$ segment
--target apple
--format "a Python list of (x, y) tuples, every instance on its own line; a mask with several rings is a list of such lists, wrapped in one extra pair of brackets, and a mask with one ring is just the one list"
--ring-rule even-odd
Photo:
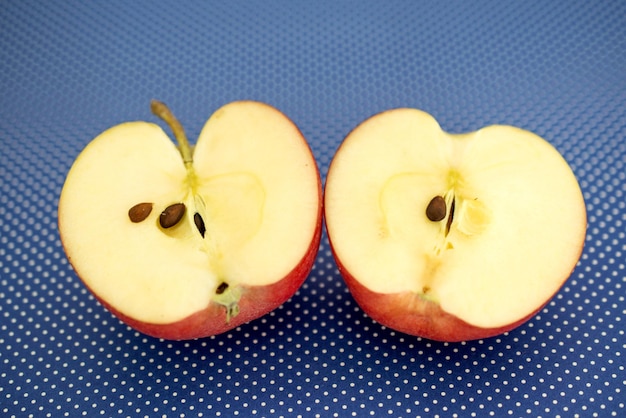
[(586, 233), (586, 208), (579, 185), (570, 167), (556, 149), (545, 140), (530, 132), (510, 126), (493, 125), (465, 135), (444, 132), (433, 117), (417, 109), (400, 108), (382, 112), (361, 123), (344, 139), (330, 165), (324, 190), (325, 222), (333, 255), (354, 299), (371, 318), (392, 329), (429, 339), (449, 342), (486, 338), (513, 329), (534, 316), (555, 294), (569, 277), (581, 254)]
[(224, 332), (272, 311), (291, 297), (305, 280), (313, 265), (319, 246), (322, 224), (322, 192), (320, 176), (312, 152), (296, 125), (277, 109), (259, 102), (239, 101), (225, 105), (213, 114), (202, 129), (195, 146), (191, 147), (180, 123), (162, 102), (152, 101), (152, 111), (170, 126), (178, 143), (178, 148), (157, 124), (140, 121), (123, 123), (107, 130), (91, 141), (79, 155), (69, 171), (59, 199), (58, 218), (60, 236), (69, 261), (86, 286), (105, 307), (134, 329), (155, 337), (178, 340), (200, 338)]

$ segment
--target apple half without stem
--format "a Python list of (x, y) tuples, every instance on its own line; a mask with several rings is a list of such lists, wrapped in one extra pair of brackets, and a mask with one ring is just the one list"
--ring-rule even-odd
[(61, 193), (58, 210), (60, 235), (67, 256), (76, 273), (99, 301), (119, 318), (138, 331), (160, 338), (180, 340), (204, 337), (224, 332), (268, 313), (289, 299), (303, 283), (312, 268), (320, 242), (322, 222), (321, 180), (313, 155), (306, 141), (294, 123), (278, 110), (261, 102), (243, 101), (230, 103), (217, 110), (203, 128), (194, 147), (190, 146), (180, 124), (162, 103), (154, 101), (151, 109), (170, 126), (178, 143), (178, 148), (157, 124), (139, 121), (124, 123), (106, 130), (86, 146), (71, 167)]
[(558, 291), (570, 275), (581, 255), (586, 233), (586, 208), (579, 185), (570, 167), (554, 147), (533, 133), (510, 126), (494, 125), (466, 134), (445, 133), (432, 116), (419, 110), (402, 108), (387, 111), (371, 117), (353, 130), (344, 140), (330, 164), (325, 186), (324, 208), (326, 225), (333, 256), (355, 300), (370, 317), (389, 328), (430, 339), (450, 342), (490, 337), (512, 329), (533, 317)]

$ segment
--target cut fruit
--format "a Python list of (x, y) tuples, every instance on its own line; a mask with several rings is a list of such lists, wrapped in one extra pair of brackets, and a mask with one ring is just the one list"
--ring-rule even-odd
[(415, 109), (395, 109), (376, 115), (363, 123), (347, 136), (332, 161), (325, 186), (325, 218), (332, 250), (340, 270), (357, 302), (374, 319), (395, 330), (436, 340), (453, 341), (488, 337), (511, 329), (529, 319), (548, 302), (568, 278), (580, 257), (586, 233), (586, 211), (580, 187), (568, 164), (553, 146), (533, 133), (509, 126), (491, 126), (466, 135), (445, 133), (430, 115)]
[(214, 113), (203, 129), (194, 148), (190, 148), (181, 126), (162, 103), (153, 102), (153, 111), (170, 125), (180, 145), (178, 149), (158, 125), (145, 122), (128, 122), (109, 129), (93, 140), (79, 155), (68, 174), (59, 202), (59, 230), (68, 259), (85, 284), (103, 304), (124, 321), (138, 330), (154, 336), (171, 339), (189, 339), (220, 333), (268, 313), (290, 298), (304, 281), (314, 262), (321, 234), (321, 181), (311, 150), (296, 126), (276, 108), (258, 102), (242, 101), (228, 104)]

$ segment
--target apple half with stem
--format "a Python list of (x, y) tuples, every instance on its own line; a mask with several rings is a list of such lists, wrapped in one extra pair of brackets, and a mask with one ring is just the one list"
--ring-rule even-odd
[(221, 333), (268, 313), (289, 299), (303, 283), (312, 268), (318, 250), (322, 224), (321, 180), (312, 152), (296, 125), (277, 109), (259, 102), (241, 101), (225, 105), (212, 115), (200, 133), (195, 147), (191, 147), (181, 125), (162, 102), (152, 101), (152, 111), (169, 125), (178, 143), (178, 148), (157, 124), (139, 121), (124, 123), (106, 130), (86, 146), (70, 169), (60, 196), (58, 211), (59, 232), (67, 257), (79, 277), (101, 303), (123, 321), (135, 329), (151, 336), (177, 340), (199, 338)]
[(468, 134), (452, 134), (444, 132), (433, 117), (417, 109), (400, 108), (380, 113), (360, 124), (343, 141), (329, 167), (324, 192), (325, 220), (333, 255), (353, 297), (366, 313), (381, 324), (402, 332), (430, 339), (449, 342), (485, 338), (513, 329), (533, 317), (555, 294), (569, 277), (581, 254), (586, 234), (586, 210), (580, 187), (570, 167), (554, 147), (533, 133), (512, 126), (493, 125)]

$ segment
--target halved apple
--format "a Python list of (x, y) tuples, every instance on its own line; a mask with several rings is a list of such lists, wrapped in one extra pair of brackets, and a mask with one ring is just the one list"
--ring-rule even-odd
[(101, 303), (130, 326), (149, 335), (169, 339), (190, 339), (217, 334), (264, 315), (279, 306), (295, 293), (311, 270), (319, 246), (322, 214), (321, 181), (312, 152), (296, 126), (276, 108), (258, 102), (244, 101), (231, 103), (216, 111), (203, 128), (194, 149), (190, 146), (181, 126), (164, 104), (154, 101), (151, 108), (170, 125), (179, 144), (178, 149), (158, 125), (145, 122), (128, 122), (109, 129), (94, 139), (80, 154), (69, 171), (60, 197), (58, 213), (60, 234), (68, 259), (78, 275)]
[(565, 160), (553, 146), (531, 132), (508, 126), (490, 126), (469, 134), (445, 133), (431, 115), (415, 109), (396, 109), (381, 113), (365, 121), (347, 136), (331, 162), (325, 186), (325, 220), (333, 254), (354, 298), (367, 314), (382, 324), (405, 333), (443, 341), (455, 341), (484, 338), (511, 330), (536, 314), (560, 288), (570, 275), (581, 254), (586, 232), (586, 210), (579, 184)]

